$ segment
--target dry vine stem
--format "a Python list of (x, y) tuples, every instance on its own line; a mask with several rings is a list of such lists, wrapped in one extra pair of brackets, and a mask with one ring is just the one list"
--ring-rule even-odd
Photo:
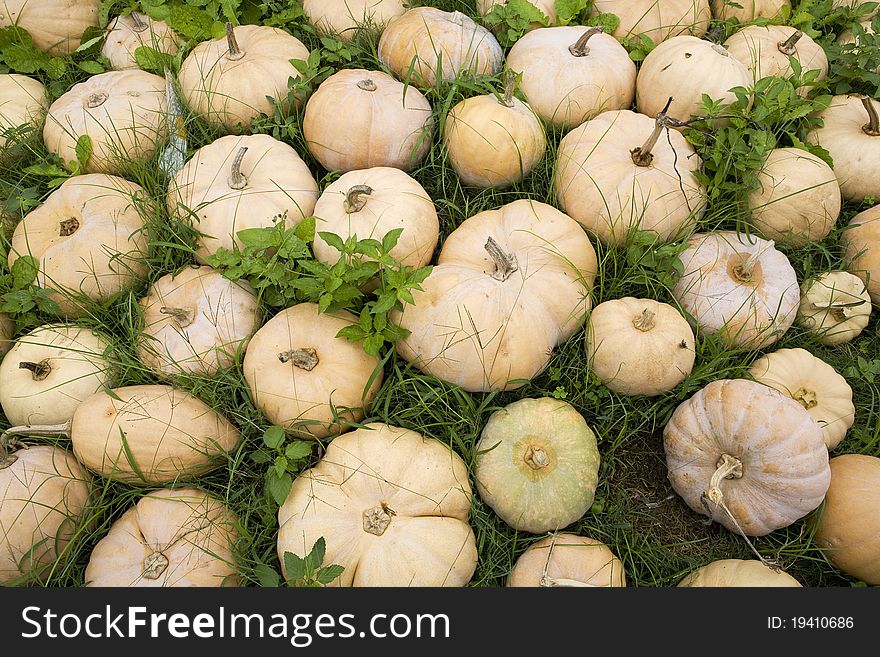
[(558, 534), (554, 532), (551, 539), (546, 560), (544, 565), (540, 582), (540, 587), (596, 587), (596, 585), (581, 581), (567, 578), (554, 578), (548, 577), (547, 573), (552, 554)]

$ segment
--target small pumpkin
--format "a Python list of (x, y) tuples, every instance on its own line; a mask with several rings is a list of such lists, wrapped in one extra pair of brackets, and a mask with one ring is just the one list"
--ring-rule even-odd
[(607, 545), (595, 539), (571, 533), (561, 532), (552, 534), (530, 545), (517, 559), (506, 580), (506, 587), (626, 587), (626, 577), (621, 561)]
[(140, 12), (133, 11), (129, 14), (115, 17), (108, 25), (100, 53), (109, 60), (112, 70), (139, 69), (136, 55), (137, 48), (148, 47), (158, 52), (173, 56), (177, 54), (179, 49), (178, 43), (180, 38), (165, 21), (155, 20)]
[(8, 135), (9, 130), (23, 126), (30, 126), (34, 129), (41, 129), (49, 104), (48, 100), (49, 96), (46, 87), (38, 80), (21, 74), (0, 74), (0, 152), (4, 153), (1, 159), (5, 159), (12, 145)]
[(775, 18), (781, 15), (782, 10), (791, 8), (791, 0), (711, 0), (711, 8), (714, 16), (720, 20), (736, 19), (741, 23), (749, 22), (757, 18)]
[(178, 76), (178, 82), (183, 97), (192, 110), (214, 127), (229, 133), (240, 133), (246, 131), (260, 114), (273, 116), (277, 104), (286, 115), (297, 107), (301, 99), (288, 97), (290, 79), (298, 80), (302, 75), (290, 60), (308, 61), (310, 51), (298, 38), (281, 28), (264, 25), (233, 25), (227, 22), (227, 37), (202, 42), (191, 50), (181, 64)]
[(144, 162), (152, 157), (168, 136), (166, 83), (163, 77), (137, 69), (99, 73), (76, 84), (54, 101), (49, 108), (43, 130), (43, 139), (47, 149), (59, 157), (67, 167), (78, 161), (77, 145), (83, 136), (91, 141), (91, 154), (80, 172), (122, 175), (133, 162)]
[(857, 276), (845, 271), (823, 272), (814, 278), (804, 281), (801, 287), (801, 298), (796, 321), (822, 344), (833, 345), (849, 342), (859, 335), (868, 325), (872, 309), (871, 298), (863, 281)]
[(517, 388), (547, 367), (552, 350), (573, 335), (584, 321), (597, 268), (596, 252), (583, 230), (573, 219), (549, 205), (523, 198), (493, 210), (483, 211), (465, 220), (446, 238), (433, 270), (422, 284), (422, 291), (413, 291), (413, 303), (391, 313), (390, 319), (411, 333), (395, 345), (399, 355), (423, 371), (473, 392)]
[(657, 44), (673, 36), (685, 34), (701, 37), (708, 31), (711, 14), (708, 0), (594, 0), (591, 11), (594, 16), (610, 13), (618, 16), (619, 22), (613, 35), (620, 40), (634, 38), (644, 35)]
[(844, 249), (844, 258), (846, 262), (847, 271), (859, 277), (865, 284), (874, 305), (880, 307), (880, 204), (856, 214), (842, 232), (840, 241)]
[(93, 548), (83, 576), (87, 587), (208, 587), (237, 586), (239, 582), (234, 548), (238, 537), (236, 516), (219, 498), (200, 490), (186, 487), (158, 489), (147, 493), (113, 523), (108, 532)]
[(843, 454), (830, 459), (831, 481), (815, 530), (814, 539), (816, 544), (830, 561), (847, 574), (870, 585), (880, 585), (880, 458), (865, 454)]
[(623, 46), (613, 37), (603, 33), (601, 27), (559, 26), (533, 30), (522, 37), (511, 47), (506, 60), (507, 69), (521, 75), (520, 88), (528, 104), (541, 119), (552, 126), (570, 130), (605, 111), (628, 109), (632, 104), (635, 92), (636, 66)]
[(51, 193), (43, 203), (26, 215), (16, 227), (12, 237), (8, 258), (10, 270), (19, 258), (29, 256), (37, 260), (39, 269), (35, 284), (51, 290), (50, 298), (57, 302), (62, 313), (71, 318), (79, 317), (84, 313), (83, 296), (95, 302), (104, 302), (140, 283), (147, 275), (148, 234), (144, 219), (150, 212), (150, 203), (143, 188), (120, 177), (103, 174), (85, 174), (71, 177)]
[(19, 337), (0, 365), (0, 403), (7, 419), (12, 425), (59, 424), (69, 421), (79, 403), (106, 386), (111, 386), (114, 376), (114, 367), (111, 357), (111, 342), (107, 336), (83, 326), (68, 324), (51, 324), (38, 327)]
[(22, 446), (11, 450), (5, 433), (0, 439), (0, 584), (5, 585), (28, 582), (38, 578), (44, 570), (68, 555), (72, 541), (86, 521), (86, 513), (94, 488), (91, 476), (81, 466), (71, 452), (60, 447), (49, 445)]
[(819, 157), (799, 148), (786, 147), (770, 150), (758, 175), (758, 187), (749, 193), (748, 200), (752, 222), (764, 238), (798, 248), (825, 238), (834, 227), (840, 215), (842, 199), (839, 185), (832, 168)]
[(310, 24), (318, 29), (321, 33), (335, 36), (344, 40), (352, 40), (360, 29), (382, 30), (389, 21), (405, 12), (403, 0), (303, 0), (302, 5), (303, 12)]
[(413, 7), (390, 21), (383, 31), (378, 44), (378, 59), (400, 78), (408, 80), (417, 87), (424, 89), (434, 87), (439, 81), (450, 82), (462, 74), (479, 75), (494, 75), (501, 70), (504, 54), (500, 44), (491, 32), (460, 11), (449, 12), (433, 7)]
[(227, 135), (199, 148), (170, 181), (166, 201), (169, 213), (192, 222), (199, 232), (196, 242), (195, 259), (207, 265), (207, 259), (221, 248), (232, 250), (245, 247), (236, 233), (249, 229), (270, 227), (279, 215), (287, 227), (293, 227), (306, 216), (312, 215), (319, 193), (318, 184), (305, 162), (291, 146), (269, 135), (257, 134), (243, 136)]
[(317, 304), (304, 302), (285, 309), (276, 314), (255, 333), (250, 342), (243, 363), (243, 371), (254, 405), (275, 425), (285, 426), (300, 438), (320, 438), (350, 430), (350, 423), (362, 420), (382, 384), (383, 376), (379, 358), (366, 353), (362, 345), (337, 336), (342, 329), (357, 324), (358, 318), (348, 311), (320, 312)]
[[(724, 42), (724, 46), (730, 55), (745, 65), (752, 74), (754, 82), (772, 76), (787, 78), (793, 74), (789, 57), (794, 57), (804, 72), (814, 70), (819, 71), (815, 81), (821, 80), (827, 75), (829, 68), (828, 58), (822, 46), (800, 30), (786, 25), (748, 25), (735, 32)], [(803, 85), (797, 89), (801, 95), (806, 95), (813, 87)]]
[(801, 583), (791, 575), (779, 569), (775, 569), (756, 559), (722, 559), (713, 561), (690, 572), (676, 585), (680, 587), (762, 587), (802, 587)]
[(321, 536), (326, 540), (325, 562), (343, 566), (343, 573), (329, 585), (348, 587), (462, 587), (470, 581), (477, 564), (476, 540), (468, 521), (472, 497), (467, 468), (461, 457), (441, 442), (406, 429), (380, 423), (371, 423), (333, 439), (318, 464), (298, 475), (279, 510), (278, 555), (286, 576), (284, 552), (304, 556)]
[(754, 361), (748, 371), (755, 381), (769, 386), (790, 397), (802, 405), (821, 427), (824, 440), (829, 450), (836, 448), (843, 440), (855, 417), (855, 409), (852, 398), (852, 389), (844, 378), (829, 364), (802, 348), (789, 348), (777, 350), (764, 355)]
[(731, 531), (750, 536), (763, 536), (803, 518), (821, 504), (831, 480), (828, 452), (820, 427), (801, 404), (772, 388), (747, 379), (722, 379), (711, 382), (677, 407), (664, 429), (663, 438), (669, 479), (673, 488), (695, 512), (708, 516)]
[(624, 395), (658, 395), (673, 389), (691, 373), (695, 360), (695, 337), (689, 323), (673, 306), (653, 300), (626, 297), (601, 302), (590, 312), (585, 337), (585, 347), (590, 368), (609, 389)]
[(138, 341), (138, 355), (141, 361), (160, 376), (186, 374), (209, 377), (235, 363), (260, 325), (261, 315), (255, 290), (244, 281), (231, 281), (210, 267), (191, 266), (172, 274), (167, 274), (156, 281), (139, 301), (143, 324)]
[(708, 335), (717, 334), (729, 349), (745, 349), (766, 347), (777, 341), (793, 324), (800, 301), (800, 292), (796, 274), (787, 257), (777, 249), (772, 241), (731, 231), (717, 231), (692, 235), (680, 257), (683, 270), (672, 291), (673, 296), (683, 310), (690, 315), (699, 330)]
[(499, 517), (515, 530), (537, 533), (562, 529), (583, 517), (592, 505), (597, 484), (600, 459), (595, 435), (581, 414), (567, 402), (549, 397), (520, 399), (494, 412), (483, 429), (475, 448), (474, 479), (479, 496)]
[(33, 43), (37, 48), (58, 56), (71, 55), (81, 44), (81, 38), (86, 28), (99, 26), (99, 12), (100, 0), (4, 0), (0, 6), (0, 27), (17, 26), (27, 31), (33, 39)]

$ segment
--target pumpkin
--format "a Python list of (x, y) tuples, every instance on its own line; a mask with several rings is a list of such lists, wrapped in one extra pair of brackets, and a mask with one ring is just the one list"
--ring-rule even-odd
[(24, 75), (16, 74), (0, 74), (0, 152), (9, 152), (12, 142), (7, 131), (24, 126), (30, 126), (35, 129), (41, 128), (49, 105), (48, 100), (48, 90), (40, 81)]
[[(724, 46), (730, 55), (744, 64), (752, 74), (754, 82), (763, 78), (773, 76), (787, 78), (793, 75), (789, 57), (795, 57), (803, 71), (818, 70), (817, 82), (828, 74), (829, 65), (827, 56), (822, 46), (796, 28), (783, 25), (749, 25), (737, 31), (724, 42)], [(813, 87), (803, 85), (798, 88), (800, 95), (806, 95)]]
[(81, 44), (81, 38), (86, 28), (99, 26), (99, 10), (100, 0), (4, 0), (0, 6), (0, 27), (16, 26), (25, 30), (29, 33), (36, 47), (57, 56), (71, 55)]
[(857, 276), (845, 271), (823, 272), (814, 278), (804, 281), (801, 287), (801, 298), (796, 321), (822, 344), (833, 345), (849, 342), (859, 335), (869, 323), (872, 308), (870, 295), (863, 281)]
[(807, 141), (824, 147), (831, 155), (834, 172), (839, 182), (843, 200), (860, 203), (867, 197), (880, 198), (880, 182), (872, 172), (875, 166), (880, 166), (880, 114), (880, 102), (866, 96), (852, 95), (838, 95), (833, 97), (829, 106), (817, 114), (823, 123), (822, 127), (812, 129), (807, 135)]
[(612, 35), (620, 40), (633, 38), (644, 35), (657, 44), (673, 36), (685, 34), (701, 37), (707, 32), (711, 17), (709, 0), (594, 0), (591, 11), (594, 16), (609, 13), (616, 15), (620, 22)]
[(707, 335), (718, 334), (728, 349), (746, 349), (766, 347), (777, 341), (793, 324), (801, 300), (796, 274), (787, 257), (777, 249), (772, 241), (731, 231), (716, 231), (692, 235), (680, 257), (682, 273), (672, 290), (673, 297), (684, 311), (691, 316), (699, 331)]
[(748, 371), (755, 381), (769, 386), (790, 397), (802, 405), (821, 427), (824, 440), (829, 450), (836, 448), (842, 441), (854, 421), (855, 413), (852, 397), (852, 389), (844, 378), (829, 364), (802, 348), (786, 348), (765, 354), (753, 362)]
[(690, 572), (678, 583), (678, 587), (792, 587), (802, 587), (799, 581), (787, 573), (779, 569), (775, 569), (756, 559), (722, 559), (713, 561)]
[(594, 538), (560, 531), (531, 544), (517, 559), (506, 580), (506, 587), (626, 587), (626, 578), (622, 563), (607, 545)]
[[(534, 8), (541, 12), (547, 20), (547, 25), (543, 25), (537, 22), (533, 23), (526, 27), (526, 31), (544, 26), (552, 26), (557, 23), (557, 19), (556, 0), (527, 0)], [(507, 5), (510, 0), (476, 0), (476, 5), (477, 11), (480, 16), (485, 16), (496, 8), (494, 7)]]
[(446, 118), (443, 140), (452, 167), (465, 184), (480, 187), (506, 187), (525, 178), (543, 157), (546, 150), (546, 137), (541, 122), (529, 106), (513, 96), (514, 75), (510, 74), (501, 98), (493, 94), (474, 96), (461, 101), (451, 108)]
[(345, 40), (351, 40), (361, 28), (381, 30), (391, 19), (404, 13), (405, 9), (403, 0), (303, 0), (302, 9), (308, 21), (322, 33), (332, 35)]
[(392, 230), (403, 229), (390, 255), (400, 263), (416, 268), (429, 265), (439, 238), (439, 220), (433, 201), (418, 181), (399, 169), (392, 167), (375, 167), (347, 172), (326, 187), (315, 205), (316, 229), (313, 251), (316, 259), (333, 266), (342, 255), (319, 235), (323, 232), (333, 233), (345, 241), (352, 236), (381, 240)]
[(379, 166), (397, 167), (408, 172), (420, 163), (429, 150), (434, 122), (429, 101), (419, 90), (399, 82), (387, 73), (362, 69), (342, 69), (324, 80), (308, 100), (303, 118), (303, 134), (309, 151), (325, 169), (345, 172)]
[(668, 128), (667, 114), (663, 113), (655, 119), (627, 110), (605, 112), (567, 133), (559, 143), (552, 183), (559, 206), (607, 246), (623, 246), (629, 244), (637, 231), (651, 231), (659, 241), (669, 241), (690, 233), (705, 209), (705, 191), (696, 176), (701, 164), (693, 148), (679, 132)]
[(132, 163), (145, 161), (152, 157), (167, 137), (167, 107), (166, 84), (163, 77), (141, 70), (125, 70), (100, 73), (76, 84), (54, 101), (49, 108), (43, 130), (43, 138), (46, 148), (57, 156), (70, 168), (77, 159), (77, 144), (84, 135), (91, 141), (91, 154), (80, 172), (122, 175)]
[(790, 0), (711, 0), (711, 8), (714, 16), (720, 20), (736, 19), (742, 24), (758, 18), (775, 18), (781, 15), (781, 11), (792, 8)]
[(279, 215), (286, 227), (293, 227), (313, 211), (319, 194), (318, 184), (305, 162), (291, 146), (269, 135), (258, 134), (246, 136), (227, 135), (199, 148), (170, 181), (166, 201), (169, 213), (191, 222), (200, 231), (196, 241), (195, 259), (203, 264), (221, 248), (232, 250), (245, 247), (236, 233), (243, 230), (270, 227)]
[(399, 77), (422, 89), (434, 87), (439, 81), (451, 82), (461, 75), (494, 75), (501, 70), (504, 54), (500, 44), (491, 32), (460, 11), (449, 12), (433, 7), (413, 7), (390, 21), (383, 31), (378, 44), (378, 59)]
[(0, 360), (11, 349), (14, 344), (14, 340), (13, 339), (16, 331), (15, 322), (10, 316), (5, 313), (0, 313)]
[(539, 117), (550, 125), (567, 130), (575, 127), (605, 111), (627, 109), (632, 105), (635, 91), (636, 67), (625, 49), (614, 37), (604, 34), (601, 27), (560, 26), (530, 31), (514, 44), (507, 55), (506, 68), (521, 75), (520, 88), (529, 105)]
[(352, 429), (350, 422), (358, 422), (364, 417), (384, 378), (379, 358), (365, 353), (362, 344), (336, 336), (342, 329), (357, 324), (358, 318), (348, 311), (320, 312), (316, 303), (304, 302), (285, 309), (276, 314), (255, 333), (250, 342), (243, 363), (243, 372), (254, 404), (273, 424), (283, 426), (302, 438), (320, 438)]
[(83, 326), (53, 324), (40, 326), (19, 337), (0, 365), (0, 402), (7, 420), (13, 425), (60, 424), (70, 420), (78, 404), (91, 395), (112, 383), (114, 373), (111, 358), (111, 343), (108, 337)]
[(86, 587), (206, 587), (237, 586), (239, 582), (233, 549), (238, 538), (236, 517), (222, 500), (196, 488), (165, 488), (148, 492), (114, 522), (108, 532), (93, 548), (84, 574)]
[(158, 52), (174, 56), (178, 51), (179, 37), (166, 22), (153, 19), (142, 13), (133, 10), (129, 15), (115, 17), (108, 25), (100, 53), (109, 60), (112, 69), (118, 70), (139, 68), (136, 57), (136, 50), (141, 47), (148, 47)]
[(870, 585), (880, 585), (880, 458), (865, 454), (843, 454), (830, 459), (831, 481), (815, 530), (814, 541), (830, 561), (847, 574)]
[(844, 248), (844, 258), (847, 264), (847, 270), (861, 279), (865, 284), (874, 305), (880, 307), (880, 204), (855, 215), (841, 234), (841, 244)]
[(789, 147), (773, 149), (769, 152), (757, 177), (759, 185), (749, 193), (748, 200), (752, 223), (764, 238), (793, 247), (799, 248), (824, 239), (834, 227), (840, 214), (842, 201), (840, 187), (831, 167), (818, 157), (802, 149)]
[(182, 63), (177, 77), (182, 96), (193, 111), (215, 128), (230, 133), (247, 131), (255, 118), (262, 114), (273, 116), (277, 105), (286, 115), (301, 103), (300, 97), (289, 98), (289, 79), (298, 80), (302, 76), (290, 60), (308, 61), (310, 51), (300, 40), (281, 28), (264, 25), (239, 25), (234, 27), (227, 22), (227, 37), (201, 42), (190, 51)]
[(600, 458), (595, 435), (581, 414), (567, 402), (550, 397), (520, 399), (494, 412), (486, 424), (475, 447), (474, 478), (479, 496), (499, 517), (515, 530), (536, 533), (561, 529), (582, 518), (592, 505), (597, 484)]
[(160, 376), (186, 374), (209, 377), (234, 364), (245, 349), (250, 338), (260, 325), (261, 315), (255, 290), (245, 282), (233, 282), (209, 267), (189, 266), (174, 274), (167, 274), (156, 281), (139, 303), (143, 323), (138, 342), (138, 355), (141, 361)]
[(119, 177), (102, 174), (85, 174), (69, 178), (49, 195), (43, 203), (26, 215), (16, 227), (12, 237), (8, 260), (10, 270), (20, 257), (31, 256), (37, 260), (39, 268), (35, 284), (51, 290), (50, 298), (57, 302), (62, 313), (74, 319), (85, 312), (82, 296), (95, 302), (103, 302), (139, 284), (147, 275), (148, 237), (144, 219), (150, 213), (150, 203), (142, 187)]
[[(726, 106), (737, 101), (737, 96), (730, 90), (737, 87), (750, 88), (753, 82), (752, 74), (744, 64), (732, 56), (722, 45), (690, 35), (679, 35), (665, 40), (648, 53), (640, 66), (636, 82), (636, 105), (640, 113), (650, 116), (655, 116), (665, 109), (669, 115), (681, 120), (703, 115), (702, 100), (704, 94)], [(667, 107), (670, 97), (673, 101)]]
[(379, 423), (370, 423), (333, 439), (319, 463), (298, 475), (278, 513), (279, 526), (277, 548), (282, 569), (286, 574), (284, 552), (304, 556), (321, 536), (326, 540), (325, 563), (341, 565), (345, 569), (330, 586), (379, 587), (462, 587), (470, 581), (477, 564), (476, 538), (468, 522), (472, 496), (466, 464), (455, 452), (440, 442), (410, 430)]
[(662, 433), (669, 479), (673, 488), (695, 512), (708, 516), (731, 531), (750, 536), (762, 536), (798, 521), (821, 504), (831, 480), (828, 452), (820, 427), (801, 404), (772, 388), (747, 379), (722, 379), (711, 382), (677, 407)]
[(590, 369), (612, 391), (626, 395), (658, 395), (673, 389), (691, 373), (695, 360), (695, 337), (687, 320), (671, 305), (649, 299), (626, 297), (600, 303), (590, 311), (585, 338), (585, 346)]
[(583, 230), (573, 219), (549, 205), (521, 198), (494, 210), (483, 211), (465, 220), (446, 238), (433, 270), (422, 284), (422, 291), (413, 291), (413, 303), (391, 313), (390, 320), (411, 332), (407, 337), (395, 343), (398, 354), (424, 372), (450, 382), (470, 392), (515, 389), (545, 369), (553, 349), (571, 337), (583, 324), (597, 267), (596, 252)]
[(25, 446), (9, 452), (5, 433), (0, 440), (0, 584), (5, 585), (30, 581), (39, 576), (43, 570), (68, 554), (72, 541), (86, 521), (86, 513), (93, 490), (92, 479), (68, 450), (51, 445)]

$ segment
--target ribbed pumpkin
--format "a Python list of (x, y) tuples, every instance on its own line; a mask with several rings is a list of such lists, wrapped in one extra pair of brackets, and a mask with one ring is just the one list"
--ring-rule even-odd
[(756, 559), (721, 559), (709, 563), (690, 572), (678, 583), (677, 587), (762, 587), (803, 587), (797, 579), (781, 570), (776, 570)]
[(405, 9), (403, 0), (303, 0), (302, 9), (310, 24), (317, 28), (322, 34), (329, 34), (345, 40), (352, 40), (360, 29), (382, 30), (391, 19), (404, 13)]
[(109, 60), (112, 68), (116, 70), (139, 68), (136, 57), (137, 48), (146, 47), (173, 56), (178, 52), (180, 38), (166, 22), (153, 19), (140, 12), (132, 11), (129, 15), (115, 17), (108, 25), (100, 53)]
[(831, 480), (827, 449), (819, 425), (798, 402), (767, 386), (745, 379), (720, 379), (710, 383), (676, 408), (663, 433), (668, 475), (673, 488), (695, 512), (708, 516), (731, 531), (751, 536), (762, 536), (798, 521), (821, 504)]
[(742, 24), (758, 18), (774, 18), (780, 15), (782, 10), (791, 8), (791, 0), (711, 0), (712, 14), (717, 18), (724, 20), (735, 18)]
[(841, 243), (844, 248), (844, 255), (847, 270), (862, 279), (866, 286), (874, 305), (880, 307), (880, 204), (855, 215), (841, 234)]
[(84, 576), (87, 587), (214, 587), (238, 585), (237, 565), (233, 550), (238, 537), (236, 516), (219, 498), (194, 488), (166, 488), (148, 492), (112, 524), (109, 531), (93, 548)]
[(506, 587), (626, 587), (626, 578), (622, 563), (606, 544), (592, 538), (564, 532), (559, 532), (546, 537), (530, 545), (517, 559), (506, 580)]
[(321, 536), (326, 542), (325, 563), (342, 565), (344, 570), (330, 586), (379, 587), (459, 587), (468, 584), (478, 563), (475, 536), (468, 522), (472, 498), (466, 463), (445, 444), (416, 432), (380, 423), (372, 423), (332, 439), (319, 463), (299, 475), (278, 512), (278, 556), (284, 570), (284, 552), (304, 556)]
[(801, 286), (801, 300), (796, 318), (796, 322), (814, 336), (821, 344), (833, 345), (848, 342), (858, 336), (868, 325), (872, 309), (871, 298), (863, 281), (857, 276), (845, 271), (823, 272), (814, 278), (806, 280)]
[(3, 0), (0, 6), (0, 27), (15, 25), (29, 32), (35, 46), (54, 55), (60, 56), (72, 54), (81, 44), (81, 38), (85, 30), (90, 27), (99, 28), (99, 10), (100, 0)]
[(5, 154), (0, 156), (0, 160), (5, 159), (9, 140), (5, 133), (8, 129), (31, 125), (34, 129), (41, 129), (49, 103), (48, 98), (48, 89), (38, 80), (21, 74), (0, 74), (0, 152)]
[(581, 414), (567, 402), (549, 397), (520, 399), (493, 413), (486, 424), (475, 447), (474, 478), (479, 496), (499, 517), (516, 530), (537, 533), (562, 529), (583, 517), (592, 505), (597, 484), (600, 458), (595, 435)]
[(591, 12), (595, 15), (610, 13), (618, 17), (619, 23), (613, 35), (620, 40), (645, 35), (657, 44), (673, 36), (688, 34), (701, 38), (708, 29), (711, 16), (709, 0), (593, 0)]

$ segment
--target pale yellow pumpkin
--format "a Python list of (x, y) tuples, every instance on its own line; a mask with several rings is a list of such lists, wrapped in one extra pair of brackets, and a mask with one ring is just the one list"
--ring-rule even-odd
[(585, 336), (585, 348), (588, 358), (589, 367), (609, 389), (624, 395), (658, 395), (673, 389), (691, 373), (695, 360), (695, 337), (687, 320), (671, 305), (653, 300), (627, 297), (600, 302), (589, 314)]
[(451, 82), (461, 75), (493, 75), (501, 70), (504, 54), (500, 44), (491, 32), (460, 11), (449, 12), (433, 7), (413, 7), (393, 19), (386, 25), (378, 44), (378, 59), (401, 79), (423, 89), (433, 87), (440, 81)]
[(0, 447), (0, 585), (29, 582), (39, 577), (43, 570), (67, 555), (71, 542), (82, 529), (86, 521), (86, 513), (94, 487), (91, 477), (68, 450), (50, 445), (25, 446), (9, 452), (4, 442)]
[(403, 84), (385, 72), (360, 69), (342, 69), (324, 80), (308, 100), (303, 118), (303, 134), (309, 151), (327, 171), (339, 170), (343, 172), (380, 166), (394, 167), (409, 171), (422, 161), (430, 147), (434, 123), (429, 101), (418, 89)]
[(845, 271), (823, 272), (814, 278), (804, 281), (801, 287), (801, 300), (797, 315), (796, 322), (810, 333), (822, 344), (833, 345), (851, 341), (861, 333), (868, 325), (872, 309), (871, 298), (863, 281), (857, 276)]
[(731, 531), (750, 536), (761, 536), (790, 525), (821, 505), (831, 479), (828, 451), (818, 424), (799, 403), (770, 387), (745, 379), (720, 379), (710, 383), (676, 408), (663, 433), (668, 476), (673, 488), (695, 512), (708, 516)]
[(404, 13), (405, 9), (403, 0), (303, 0), (302, 8), (307, 20), (323, 34), (329, 34), (345, 40), (351, 40), (360, 29), (382, 30), (391, 19)]
[(593, 16), (610, 12), (618, 17), (619, 23), (613, 35), (621, 40), (645, 35), (657, 44), (673, 36), (684, 34), (702, 37), (708, 29), (711, 16), (709, 0), (594, 0), (591, 9)]
[(92, 301), (102, 302), (132, 288), (145, 278), (148, 270), (146, 259), (149, 239), (144, 218), (150, 210), (150, 203), (143, 188), (122, 178), (103, 174), (86, 174), (71, 177), (60, 186), (39, 206), (26, 215), (16, 227), (12, 237), (8, 258), (10, 269), (19, 257), (30, 256), (38, 260), (39, 268), (35, 284), (52, 290), (50, 297), (58, 303), (62, 313), (72, 318), (81, 316), (85, 311), (82, 301), (83, 295)]
[(548, 204), (521, 198), (498, 209), (481, 212), (465, 220), (447, 237), (431, 274), (422, 284), (422, 291), (413, 292), (413, 303), (391, 313), (391, 320), (411, 332), (406, 338), (395, 343), (399, 355), (423, 371), (472, 392), (517, 388), (547, 367), (552, 350), (573, 335), (584, 322), (597, 269), (595, 250), (583, 230), (573, 219)]
[(530, 545), (517, 559), (506, 580), (506, 587), (626, 587), (626, 577), (621, 561), (606, 544), (592, 538), (564, 532), (552, 534)]
[(100, 53), (110, 61), (111, 68), (118, 70), (139, 68), (136, 58), (136, 50), (141, 47), (151, 48), (158, 52), (170, 55), (177, 55), (180, 38), (165, 21), (155, 20), (142, 13), (134, 11), (127, 15), (115, 17), (108, 25)]
[(523, 36), (511, 47), (506, 60), (507, 69), (521, 75), (520, 88), (529, 105), (539, 117), (550, 125), (565, 129), (573, 128), (605, 111), (628, 109), (632, 104), (635, 92), (636, 66), (625, 49), (614, 37), (602, 33), (601, 27), (559, 26), (536, 29)]
[(744, 24), (757, 18), (775, 18), (781, 15), (782, 10), (791, 10), (791, 0), (711, 0), (711, 7), (714, 17), (724, 20), (735, 19)]
[(822, 241), (834, 227), (840, 215), (842, 201), (840, 187), (832, 169), (819, 157), (799, 148), (787, 147), (770, 150), (758, 175), (758, 186), (749, 193), (748, 200), (752, 223), (764, 238), (795, 247), (803, 247), (812, 242)]
[(372, 423), (332, 439), (319, 463), (299, 475), (279, 510), (278, 557), (286, 576), (283, 556), (286, 551), (304, 557), (321, 536), (326, 542), (325, 563), (341, 565), (345, 570), (329, 586), (358, 587), (462, 587), (470, 581), (477, 564), (476, 540), (468, 521), (472, 498), (467, 468), (461, 457), (441, 442), (406, 429), (380, 423)]
[(43, 139), (47, 149), (59, 157), (67, 167), (77, 161), (76, 146), (81, 137), (86, 136), (91, 140), (92, 152), (81, 172), (121, 175), (134, 163), (142, 163), (152, 157), (168, 136), (166, 84), (164, 78), (149, 72), (137, 70), (110, 71), (94, 75), (75, 85), (53, 102), (49, 108), (43, 130)]
[(779, 569), (775, 569), (756, 559), (722, 559), (711, 562), (688, 573), (676, 586), (681, 587), (761, 587), (802, 587), (801, 583), (794, 577)]
[(693, 148), (679, 132), (668, 129), (665, 114), (656, 119), (627, 110), (605, 112), (574, 129), (563, 137), (557, 150), (557, 162), (552, 182), (559, 206), (601, 241), (610, 246), (622, 246), (631, 242), (637, 230), (654, 232), (657, 239), (663, 242), (681, 238), (691, 231), (705, 209), (705, 191), (696, 176), (701, 163)]
[(814, 535), (815, 543), (829, 560), (847, 574), (870, 585), (880, 585), (880, 458), (866, 454), (843, 454), (830, 459), (831, 481)]
[(49, 103), (48, 89), (38, 80), (21, 74), (0, 74), (0, 152), (5, 152), (10, 141), (6, 131), (23, 126), (30, 126), (34, 129), (41, 129)]
[(99, 26), (99, 10), (100, 0), (0, 0), (0, 27), (15, 25), (27, 31), (31, 36), (36, 47), (57, 56), (72, 54), (81, 44), (81, 38), (86, 28)]
[(841, 234), (841, 244), (844, 248), (844, 255), (847, 271), (859, 277), (866, 285), (874, 306), (880, 307), (880, 204), (855, 215)]
[(707, 335), (718, 334), (729, 349), (745, 349), (766, 347), (777, 341), (793, 324), (800, 301), (800, 292), (796, 274), (787, 257), (775, 247), (773, 242), (757, 237), (729, 231), (693, 234), (680, 256), (683, 272), (672, 290), (673, 297), (687, 314), (691, 316), (699, 331)]
[(289, 99), (289, 78), (296, 80), (302, 76), (290, 60), (308, 61), (310, 51), (300, 40), (285, 30), (267, 25), (227, 25), (227, 37), (202, 42), (190, 51), (182, 63), (178, 75), (178, 81), (183, 98), (192, 110), (216, 128), (231, 133), (245, 132), (260, 114), (274, 116), (276, 103), (286, 113), (293, 111), (300, 101), (299, 97)]
[(239, 582), (234, 548), (238, 537), (236, 515), (217, 497), (195, 488), (165, 488), (149, 492), (112, 523), (108, 533), (93, 547), (84, 575), (86, 587), (208, 587), (237, 586)]
[(852, 389), (844, 378), (829, 364), (802, 348), (786, 348), (765, 354), (752, 363), (748, 371), (755, 381), (771, 387), (800, 403), (821, 427), (824, 441), (829, 450), (836, 448), (844, 439), (855, 418)]
[(365, 416), (383, 381), (380, 359), (365, 353), (362, 344), (336, 336), (341, 329), (358, 323), (357, 317), (348, 311), (319, 312), (317, 304), (304, 302), (285, 309), (276, 314), (255, 333), (250, 342), (243, 363), (243, 372), (254, 404), (272, 424), (284, 426), (300, 438), (320, 438), (350, 430), (352, 422), (358, 422)]
[(138, 355), (141, 361), (160, 376), (185, 374), (201, 376), (213, 376), (221, 369), (230, 367), (239, 360), (251, 337), (260, 326), (261, 316), (256, 291), (245, 281), (232, 281), (210, 267), (190, 266), (173, 274), (167, 274), (156, 281), (139, 301), (143, 324), (138, 339)]

